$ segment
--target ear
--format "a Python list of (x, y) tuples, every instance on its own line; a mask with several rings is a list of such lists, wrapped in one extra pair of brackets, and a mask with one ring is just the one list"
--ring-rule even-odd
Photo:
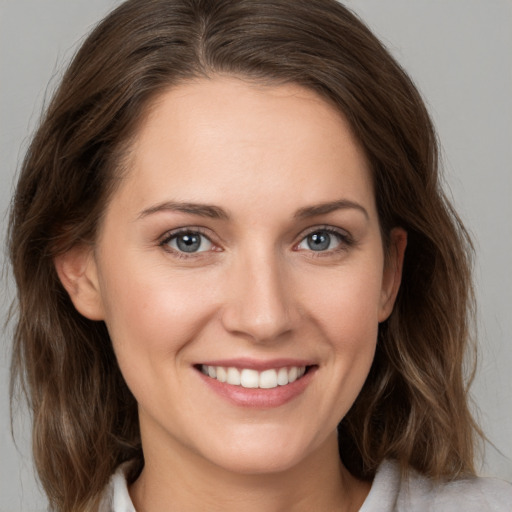
[(97, 268), (92, 248), (85, 245), (80, 245), (74, 247), (66, 252), (55, 257), (54, 264), (59, 278), (63, 286), (68, 293), (77, 311), (90, 320), (104, 320), (104, 310), (99, 285)]
[(379, 313), (379, 322), (385, 321), (392, 312), (401, 281), (403, 264), (405, 251), (407, 244), (407, 232), (401, 228), (394, 228), (390, 234), (389, 246), (384, 268), (381, 295), (381, 299)]

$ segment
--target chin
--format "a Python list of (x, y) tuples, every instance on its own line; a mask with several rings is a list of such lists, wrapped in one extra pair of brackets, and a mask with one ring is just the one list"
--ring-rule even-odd
[(260, 450), (251, 451), (250, 449), (245, 449), (244, 452), (237, 452), (229, 454), (223, 454), (214, 458), (213, 462), (227, 471), (243, 475), (260, 475), (284, 472), (297, 466), (301, 460), (301, 456), (290, 453), (286, 450), (281, 451), (269, 450), (264, 451)]
[(280, 435), (270, 434), (264, 430), (260, 432), (253, 432), (248, 435), (233, 437), (231, 442), (219, 446), (209, 445), (202, 455), (211, 461), (210, 462), (231, 472), (241, 474), (266, 474), (284, 472), (299, 466), (317, 448), (316, 443), (303, 439), (296, 435)]

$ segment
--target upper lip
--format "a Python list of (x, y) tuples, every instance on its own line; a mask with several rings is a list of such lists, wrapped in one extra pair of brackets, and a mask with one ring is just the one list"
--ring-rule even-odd
[(198, 365), (229, 367), (233, 367), (241, 369), (251, 369), (260, 371), (285, 367), (295, 367), (312, 366), (316, 364), (311, 360), (291, 358), (282, 358), (267, 360), (263, 360), (251, 358), (234, 358), (232, 359), (224, 359), (201, 361)]

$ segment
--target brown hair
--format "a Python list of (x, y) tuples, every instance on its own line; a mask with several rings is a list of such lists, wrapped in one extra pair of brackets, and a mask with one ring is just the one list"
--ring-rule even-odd
[(396, 458), (404, 468), (412, 468), (435, 478), (472, 473), (474, 440), (477, 429), (468, 410), (463, 360), (468, 345), (473, 299), (470, 271), (472, 249), (467, 233), (440, 188), (436, 140), (432, 124), (416, 88), (394, 59), (361, 21), (335, 0), (129, 0), (117, 8), (92, 32), (74, 58), (48, 108), (24, 160), (12, 208), (9, 234), (10, 256), (18, 291), (11, 380), (11, 394), (21, 384), (33, 415), (33, 448), (36, 467), (52, 508), (61, 511), (91, 510), (113, 470), (123, 461), (136, 459), (135, 472), (143, 465), (136, 404), (119, 371), (105, 325), (82, 317), (75, 309), (56, 275), (53, 258), (80, 243), (93, 243), (102, 212), (122, 170), (123, 157), (150, 102), (168, 88), (188, 78), (226, 74), (267, 82), (296, 83), (317, 92), (345, 115), (370, 160), (384, 241), (392, 226), (402, 226), (409, 234), (401, 288), (391, 318), (380, 326), (376, 357), (364, 388), (339, 427), (340, 456), (356, 477), (371, 478), (383, 458)]

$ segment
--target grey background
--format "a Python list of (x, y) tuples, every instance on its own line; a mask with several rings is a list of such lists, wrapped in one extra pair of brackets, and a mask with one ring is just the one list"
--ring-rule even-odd
[[(512, 234), (512, 168), (512, 0), (350, 0), (346, 1), (376, 32), (413, 77), (427, 101), (442, 142), (446, 179), (456, 205), (475, 239), (478, 253), (476, 275), (479, 304), (480, 346), (479, 371), (472, 389), (482, 426), (493, 445), (487, 445), (483, 472), (512, 480), (512, 274), (511, 270)], [(41, 111), (44, 98), (53, 89), (64, 66), (86, 32), (118, 2), (113, 0), (0, 0), (0, 236), (5, 236), (6, 213), (13, 188), (15, 173)], [(17, 448), (10, 435), (8, 399), (8, 370), (9, 334), (9, 330), (0, 332), (0, 512), (43, 510), (45, 505), (34, 479), (30, 456), (30, 429), (23, 413), (18, 414), (14, 425), (17, 435)], [(3, 280), (0, 301), (0, 318), (4, 317), (13, 292), (9, 280)], [(1, 252), (0, 266), (4, 263), (5, 251)]]

